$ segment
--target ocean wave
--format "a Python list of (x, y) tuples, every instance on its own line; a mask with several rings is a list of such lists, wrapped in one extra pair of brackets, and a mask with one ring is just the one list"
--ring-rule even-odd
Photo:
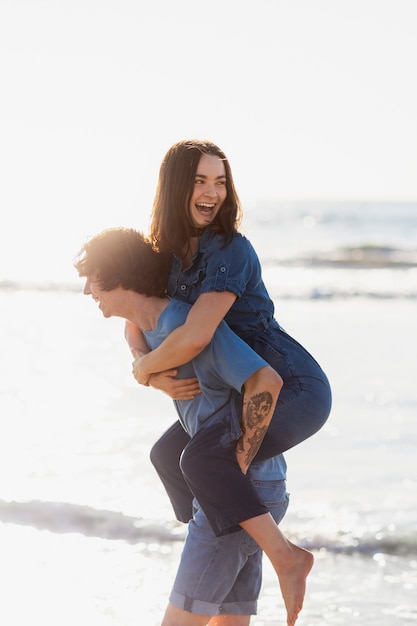
[(78, 283), (67, 281), (59, 282), (61, 281), (43, 280), (32, 280), (18, 279), (14, 280), (4, 279), (0, 281), (0, 290), (6, 292), (25, 291), (48, 292), (68, 292), (81, 293), (81, 287), (79, 281)]
[[(185, 525), (173, 521), (164, 523), (125, 515), (121, 512), (98, 509), (84, 505), (69, 503), (41, 501), (37, 500), (21, 502), (0, 500), (0, 522), (31, 526), (41, 530), (47, 530), (54, 533), (78, 533), (88, 537), (95, 537), (114, 540), (121, 540), (131, 543), (149, 543), (174, 542), (184, 540), (186, 529)], [(376, 533), (362, 534), (357, 538), (353, 528), (351, 533), (341, 535), (317, 534), (306, 539), (301, 532), (290, 537), (292, 541), (314, 551), (324, 551), (349, 555), (358, 554), (375, 554), (382, 553), (401, 556), (417, 555), (417, 527), (403, 532), (394, 533), (388, 529), (381, 529)]]
[(328, 250), (311, 252), (302, 255), (280, 259), (268, 259), (272, 263), (287, 266), (324, 267), (358, 269), (376, 269), (380, 268), (399, 269), (408, 269), (417, 268), (417, 250), (402, 249), (389, 246), (385, 246), (370, 244), (360, 244), (362, 245), (336, 247)]
[(301, 537), (292, 538), (292, 540), (307, 549), (315, 551), (325, 551), (338, 554), (352, 555), (355, 554), (374, 555), (380, 553), (401, 556), (413, 556), (417, 555), (417, 530), (411, 531), (407, 534), (398, 533), (394, 534), (388, 530), (379, 530), (376, 534), (370, 533), (359, 538), (353, 534), (342, 538), (322, 536), (318, 536), (313, 540), (305, 540)]
[[(312, 252), (301, 255), (296, 254), (281, 258), (266, 254), (262, 261), (264, 279), (272, 298), (287, 299), (308, 299), (352, 298), (413, 299), (417, 298), (417, 250), (407, 250), (386, 246), (364, 245), (340, 247), (325, 251)], [(4, 293), (22, 292), (51, 293), (82, 293), (79, 281), (72, 282), (8, 280), (0, 280), (0, 290)]]
[(146, 542), (170, 542), (184, 539), (184, 526), (177, 524), (162, 524), (148, 520), (125, 515), (121, 512), (97, 509), (89, 506), (70, 503), (42, 501), (38, 500), (28, 501), (6, 501), (0, 500), (0, 521), (20, 525), (26, 525), (56, 533), (78, 533), (90, 537), (98, 537), (106, 539), (120, 539), (131, 543)]
[[(320, 277), (314, 270), (320, 265), (330, 267), (330, 263), (312, 260), (310, 265), (305, 264), (302, 284), (291, 282), (291, 275), (284, 281), (271, 279), (271, 273), (269, 273), (267, 285), (271, 298), (275, 300), (323, 300), (356, 299), (360, 298), (386, 300), (417, 300), (417, 281), (416, 276), (410, 276), (401, 282), (391, 276), (382, 284), (377, 284), (374, 275), (366, 280), (357, 281), (350, 273), (347, 279), (340, 274), (334, 273), (329, 281), (328, 275), (321, 282)], [(80, 294), (79, 285), (52, 283), (29, 283), (6, 281), (0, 281), (0, 292), (7, 293), (22, 291), (26, 293), (66, 293)], [(294, 269), (298, 266), (295, 262), (287, 264)], [(311, 278), (307, 275), (311, 271)]]

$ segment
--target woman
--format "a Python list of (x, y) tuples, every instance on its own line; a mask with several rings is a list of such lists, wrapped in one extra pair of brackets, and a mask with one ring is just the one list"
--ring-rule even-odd
[[(313, 357), (281, 328), (274, 317), (274, 306), (262, 281), (260, 263), (249, 241), (238, 232), (242, 213), (228, 160), (217, 145), (205, 141), (191, 140), (180, 142), (171, 147), (162, 162), (153, 210), (150, 234), (155, 246), (162, 252), (173, 257), (167, 289), (169, 295), (193, 304), (186, 323), (170, 335), (157, 350), (149, 352), (141, 337), (131, 325), (126, 330), (126, 337), (133, 352), (143, 354), (134, 362), (134, 374), (139, 383), (147, 384), (152, 373), (165, 371), (189, 361), (209, 343), (220, 321), (224, 318), (231, 328), (275, 368), (284, 381), (276, 412), (256, 458), (263, 459), (287, 450), (319, 430), (330, 413), (331, 395), (327, 378)], [(188, 440), (178, 423), (155, 446), (152, 457), (158, 471), (162, 473), (165, 483), (170, 480), (171, 470), (177, 472), (179, 456)], [(189, 493), (177, 499), (176, 490), (168, 489), (180, 519), (188, 521), (191, 509)]]
[[(224, 153), (215, 144), (192, 140), (180, 142), (171, 147), (162, 162), (153, 210), (150, 236), (161, 253), (172, 255), (172, 265), (167, 287), (168, 295), (184, 300), (193, 305), (184, 325), (175, 330), (157, 349), (148, 353), (142, 337), (133, 326), (126, 327), (126, 337), (133, 354), (139, 355), (134, 364), (134, 374), (139, 383), (163, 387), (161, 381), (150, 380), (151, 374), (172, 369), (193, 359), (210, 341), (220, 321), (224, 318), (231, 328), (278, 372), (284, 382), (273, 418), (257, 455), (256, 460), (269, 458), (294, 446), (318, 431), (330, 415), (331, 395), (327, 377), (312, 356), (280, 327), (274, 316), (274, 307), (262, 280), (259, 260), (249, 241), (238, 232), (241, 219), (241, 207), (233, 182), (230, 166)], [(219, 484), (210, 484), (210, 447), (215, 444), (208, 437), (190, 440), (178, 422), (154, 445), (151, 457), (172, 502), (179, 520), (188, 521), (192, 514), (191, 502), (193, 492), (206, 514), (214, 505), (218, 535), (229, 531), (258, 515), (258, 502), (246, 503), (246, 517), (241, 519), (227, 507), (227, 502), (219, 503)], [(179, 466), (179, 459), (182, 454), (182, 469), (192, 489), (192, 493), (186, 484)], [(193, 381), (189, 381), (190, 393), (194, 393)], [(237, 480), (232, 489), (240, 490)], [(187, 394), (182, 386), (179, 393)], [(243, 473), (239, 481), (246, 481)]]

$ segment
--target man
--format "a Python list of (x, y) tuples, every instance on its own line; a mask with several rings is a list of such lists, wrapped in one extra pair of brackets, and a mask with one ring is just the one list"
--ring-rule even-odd
[[(174, 401), (180, 419), (191, 440), (181, 458), (181, 469), (196, 499), (194, 516), (190, 523), (180, 564), (162, 626), (247, 626), (255, 609), (261, 581), (261, 547), (269, 557), (277, 573), (287, 610), (287, 625), (293, 626), (301, 607), (305, 589), (305, 580), (312, 565), (312, 554), (286, 541), (276, 525), (284, 516), (288, 502), (285, 486), (286, 465), (282, 455), (248, 466), (259, 446), (274, 411), (282, 381), (277, 373), (222, 322), (208, 347), (191, 362), (179, 368), (179, 377), (197, 376), (201, 391), (193, 400)], [(104, 231), (84, 244), (77, 256), (75, 266), (81, 276), (87, 277), (83, 293), (93, 296), (105, 317), (118, 316), (130, 321), (141, 329), (150, 348), (156, 348), (170, 332), (185, 321), (189, 308), (185, 303), (165, 297), (167, 259), (152, 249), (151, 244), (138, 232), (132, 229), (115, 228)], [(246, 480), (248, 499), (255, 495), (260, 502), (259, 516), (238, 522), (247, 532), (232, 532), (217, 537), (214, 531), (216, 507), (225, 503), (243, 507), (246, 502), (233, 502), (233, 480)], [(208, 436), (218, 442), (211, 450), (230, 469), (216, 481), (216, 492), (205, 493), (204, 475), (198, 475), (196, 468), (200, 466)], [(214, 455), (206, 460), (206, 470), (215, 472), (218, 465)], [(241, 475), (248, 470), (247, 478)]]

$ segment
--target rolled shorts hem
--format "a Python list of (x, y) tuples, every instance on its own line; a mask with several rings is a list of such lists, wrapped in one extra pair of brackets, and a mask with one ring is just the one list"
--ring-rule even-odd
[(251, 615), (257, 615), (257, 601), (228, 602), (219, 604), (191, 598), (182, 595), (174, 591), (172, 591), (169, 598), (170, 603), (178, 608), (193, 614), (212, 616), (226, 614)]

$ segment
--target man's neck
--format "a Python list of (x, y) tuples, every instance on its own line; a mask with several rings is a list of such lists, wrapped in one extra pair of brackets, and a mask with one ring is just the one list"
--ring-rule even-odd
[(169, 304), (169, 299), (156, 297), (154, 296), (148, 297), (141, 294), (135, 294), (135, 296), (130, 304), (128, 320), (137, 326), (142, 330), (146, 331), (153, 330), (157, 325), (159, 317), (163, 311)]

